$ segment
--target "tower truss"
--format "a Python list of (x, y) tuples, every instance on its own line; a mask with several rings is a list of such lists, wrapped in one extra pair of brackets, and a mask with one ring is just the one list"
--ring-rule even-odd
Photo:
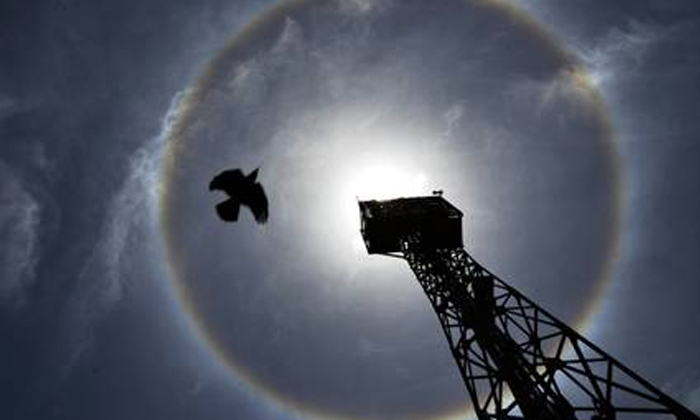
[[(440, 196), (383, 201), (361, 202), (362, 232), (369, 252), (401, 257), (407, 261), (436, 313), (479, 420), (589, 420), (700, 420), (695, 414), (657, 388), (480, 265), (461, 246), (461, 213)], [(459, 222), (458, 241), (454, 236), (457, 218)]]

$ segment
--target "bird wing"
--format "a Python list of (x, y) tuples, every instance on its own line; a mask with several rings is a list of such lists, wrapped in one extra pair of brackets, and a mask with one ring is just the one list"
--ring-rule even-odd
[(239, 213), (240, 209), (240, 202), (233, 199), (229, 199), (217, 204), (216, 209), (217, 213), (222, 220), (230, 222), (234, 222), (238, 220)]
[(246, 176), (246, 181), (248, 181), (252, 183), (254, 183), (257, 181), (257, 177), (259, 170), (259, 168), (256, 168), (255, 170), (250, 173)]
[(245, 177), (240, 169), (233, 169), (224, 171), (215, 176), (210, 182), (209, 187), (210, 190), (222, 190), (226, 192), (230, 195), (233, 195), (239, 189), (241, 184)]
[(267, 222), (269, 216), (268, 205), (268, 201), (266, 195), (262, 186), (260, 183), (255, 183), (257, 184), (253, 185), (250, 197), (250, 201), (248, 204), (257, 222), (263, 224)]

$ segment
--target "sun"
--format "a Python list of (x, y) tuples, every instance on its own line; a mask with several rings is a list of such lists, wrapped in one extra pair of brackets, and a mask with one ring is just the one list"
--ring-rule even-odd
[(426, 179), (426, 175), (421, 172), (410, 171), (390, 163), (375, 163), (360, 169), (359, 171), (348, 179), (348, 184), (346, 187), (346, 194), (351, 194), (358, 199), (363, 200), (375, 199), (380, 200), (402, 197), (421, 195), (425, 193)]
[(360, 225), (358, 202), (368, 200), (384, 200), (402, 197), (428, 195), (428, 180), (426, 173), (387, 156), (374, 160), (359, 162), (352, 171), (345, 171), (339, 179), (334, 196), (334, 200), (337, 204), (337, 211), (343, 216), (339, 236), (348, 242), (352, 242), (352, 249), (357, 253), (365, 253), (364, 244), (359, 233)]

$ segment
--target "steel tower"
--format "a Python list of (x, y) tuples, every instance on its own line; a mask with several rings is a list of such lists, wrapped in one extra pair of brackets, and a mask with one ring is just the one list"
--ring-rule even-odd
[(360, 202), (361, 230), (368, 252), (402, 258), (407, 261), (435, 311), (448, 342), (479, 420), (584, 420), (654, 420), (658, 419), (699, 420), (698, 416), (671, 398), (483, 267), (462, 248), (462, 213), (439, 195), (424, 197), (402, 198), (392, 200)]

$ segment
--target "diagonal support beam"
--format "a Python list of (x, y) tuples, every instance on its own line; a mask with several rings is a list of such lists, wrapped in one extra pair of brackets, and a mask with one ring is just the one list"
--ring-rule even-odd
[(401, 254), (408, 263), (435, 310), (457, 364), (478, 418), (502, 420), (520, 419), (535, 420), (662, 420), (700, 420), (698, 416), (668, 396), (480, 265), (463, 248), (425, 249), (414, 235), (401, 242)]

